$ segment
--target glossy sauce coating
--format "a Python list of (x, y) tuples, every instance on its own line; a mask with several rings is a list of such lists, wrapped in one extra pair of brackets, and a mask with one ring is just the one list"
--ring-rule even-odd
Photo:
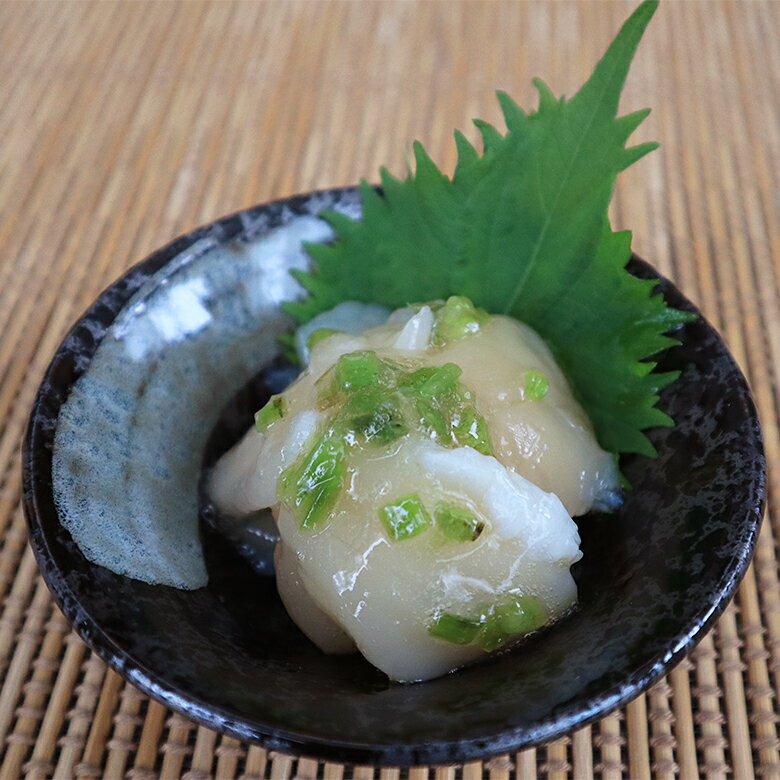
[[(398, 312), (386, 324), (353, 336), (335, 333), (312, 347), (310, 366), (283, 395), (283, 415), (260, 434), (253, 430), (217, 465), (211, 480), (211, 495), (222, 508), (236, 515), (273, 505), (282, 540), (276, 553), (278, 588), (291, 616), (315, 643), (328, 652), (347, 652), (354, 644), (371, 662), (395, 680), (414, 681), (437, 676), (485, 655), (484, 643), (437, 637), (435, 625), (440, 618), (484, 622), (503, 603), (540, 603), (545, 623), (559, 618), (576, 603), (576, 587), (568, 569), (579, 557), (579, 535), (569, 514), (586, 512), (598, 497), (614, 490), (616, 473), (611, 457), (597, 446), (589, 424), (543, 342), (528, 328), (505, 317), (493, 317), (462, 338), (434, 346), (434, 315), (428, 307)], [(292, 506), (280, 500), (279, 478), (327, 429), (329, 411), (322, 408), (323, 376), (342, 355), (369, 350), (408, 369), (454, 363), (462, 370), (460, 381), (488, 425), (494, 454), (481, 454), (470, 447), (446, 447), (415, 429), (383, 446), (350, 439), (344, 478), (332, 510), (312, 528), (303, 527)], [(426, 522), (409, 538), (394, 539), (382, 519), (384, 508), (411, 496), (421, 508)], [(479, 523), (476, 539), (449, 537), (439, 519), (442, 506), (457, 506)], [(542, 373), (548, 385), (544, 397), (534, 400), (526, 393), (528, 371)]]

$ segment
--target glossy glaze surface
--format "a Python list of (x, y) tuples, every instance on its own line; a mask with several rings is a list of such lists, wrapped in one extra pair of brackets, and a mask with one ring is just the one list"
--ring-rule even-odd
[[(65, 613), (85, 640), (124, 676), (165, 704), (211, 727), (276, 748), (360, 763), (404, 764), (456, 762), (540, 743), (589, 722), (633, 697), (671, 667), (722, 611), (749, 563), (764, 503), (764, 462), (758, 421), (745, 381), (716, 332), (701, 319), (686, 326), (678, 334), (684, 345), (663, 356), (662, 369), (681, 369), (683, 378), (664, 396), (664, 406), (677, 421), (677, 428), (653, 431), (658, 459), (627, 458), (623, 469), (634, 487), (618, 514), (578, 517), (584, 559), (573, 568), (582, 598), (577, 612), (527, 645), (492, 662), (414, 687), (393, 685), (361, 659), (324, 656), (295, 628), (279, 601), (272, 577), (258, 578), (229, 545), (206, 531), (206, 565), (211, 574), (209, 587), (187, 592), (121, 577), (86, 560), (60, 522), (52, 500), (51, 447), (61, 406), (118, 311), (156, 270), (204, 237), (228, 243), (250, 231), (255, 236), (298, 213), (311, 213), (355, 192), (339, 191), (262, 206), (222, 220), (173, 242), (130, 271), (102, 294), (64, 341), (46, 374), (32, 411), (24, 455), (25, 503), (33, 547), (46, 580)], [(207, 446), (206, 461), (234, 441), (229, 412)], [(661, 279), (661, 290), (674, 305), (693, 308), (672, 286)], [(252, 387), (253, 403), (276, 388), (266, 387), (262, 378)], [(655, 272), (637, 259), (631, 270), (652, 279)], [(269, 383), (278, 381), (278, 373), (266, 372)]]
[[(290, 616), (324, 652), (358, 651), (393, 680), (411, 682), (439, 677), (567, 614), (576, 605), (577, 589), (568, 569), (580, 557), (578, 529), (566, 510), (586, 513), (600, 494), (616, 495), (619, 473), (611, 455), (599, 448), (589, 423), (548, 348), (535, 332), (510, 318), (479, 313), (466, 299), (453, 299), (443, 306), (399, 309), (384, 323), (356, 334), (330, 333), (311, 347), (310, 361), (300, 377), (261, 413), (262, 432), (254, 425), (210, 473), (208, 493), (219, 511), (239, 517), (271, 507), (282, 539), (276, 557), (277, 588)], [(296, 510), (294, 495), (310, 495), (329, 483), (329, 504)], [(356, 365), (371, 373), (370, 385), (338, 384), (338, 375)], [(441, 523), (449, 507), (472, 520), (463, 537)], [(524, 378), (532, 371), (545, 382), (543, 394), (527, 398)], [(300, 463), (318, 454), (316, 479)], [(429, 388), (437, 376), (438, 393), (420, 389), (421, 371)]]

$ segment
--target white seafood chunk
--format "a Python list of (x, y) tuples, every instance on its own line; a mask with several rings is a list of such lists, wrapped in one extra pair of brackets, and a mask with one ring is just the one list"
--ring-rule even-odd
[[(549, 348), (533, 329), (509, 317), (495, 316), (472, 336), (452, 342), (430, 356), (430, 362), (440, 364), (452, 361), (463, 369), (461, 381), (476, 393), (476, 406), (487, 422), (497, 457), (502, 463), (547, 491), (555, 492), (572, 516), (587, 513), (597, 503), (610, 504), (617, 487), (617, 467), (611, 455), (600, 448), (587, 415), (574, 397)], [(530, 370), (546, 376), (548, 384), (546, 395), (540, 400), (529, 399), (525, 394), (524, 378)]]
[(495, 533), (502, 540), (524, 539), (526, 547), (524, 555), (527, 560), (552, 561), (563, 559), (574, 561), (579, 559), (579, 536), (576, 525), (569, 517), (557, 496), (552, 493), (545, 493), (527, 480), (505, 468), (494, 458), (481, 455), (471, 448), (450, 450), (431, 446), (421, 453), (420, 462), (426, 473), (441, 483), (443, 488), (453, 494), (460, 492), (479, 497)]
[(299, 359), (304, 365), (309, 363), (310, 353), (308, 346), (308, 340), (314, 332), (320, 329), (331, 329), (352, 334), (356, 334), (367, 329), (384, 323), (388, 316), (389, 312), (385, 307), (375, 304), (368, 304), (351, 301), (345, 301), (328, 311), (317, 315), (298, 329), (295, 334), (295, 347)]
[(347, 633), (311, 597), (303, 584), (300, 563), (294, 550), (283, 542), (279, 542), (275, 549), (274, 558), (277, 588), (281, 599), (289, 615), (307, 636), (313, 642), (324, 652), (334, 654), (347, 654), (356, 651), (355, 644)]
[(599, 448), (590, 424), (544, 342), (531, 329), (506, 317), (489, 317), (462, 298), (394, 312), (384, 323), (358, 333), (325, 333), (311, 341), (310, 362), (301, 377), (259, 414), (259, 426), (219, 462), (210, 479), (210, 493), (222, 510), (238, 515), (271, 506), (282, 538), (276, 552), (278, 589), (291, 618), (325, 652), (349, 652), (355, 645), (368, 660), (397, 681), (419, 681), (444, 674), (563, 616), (576, 602), (577, 590), (569, 568), (580, 556), (578, 530), (570, 515), (584, 513), (616, 496), (617, 471), (611, 456)]
[[(532, 328), (509, 317), (493, 316), (470, 336), (427, 351), (423, 358), (426, 365), (442, 365), (451, 361), (462, 369), (461, 382), (475, 392), (477, 408), (487, 422), (496, 456), (503, 464), (548, 492), (555, 492), (573, 517), (583, 514), (594, 508), (611, 508), (617, 499), (618, 473), (613, 457), (598, 445), (590, 421), (569, 387), (549, 348)], [(337, 334), (318, 344), (312, 355), (309, 370), (315, 380), (341, 356), (353, 351), (375, 349), (383, 356), (400, 359), (409, 358), (393, 343), (430, 307), (423, 307), (415, 317), (410, 309), (398, 310), (383, 324), (357, 335)], [(529, 398), (524, 387), (528, 372), (543, 374), (548, 384), (545, 396), (539, 400)], [(307, 380), (302, 377), (292, 392), (314, 403), (312, 376)]]
[(209, 488), (210, 497), (224, 513), (239, 517), (276, 504), (276, 482), (280, 473), (294, 461), (307, 441), (314, 435), (323, 418), (321, 413), (308, 409), (296, 415), (285, 425), (274, 425), (262, 434), (251, 428), (237, 445), (222, 457), (210, 475)]
[(412, 352), (428, 349), (434, 324), (434, 315), (429, 306), (423, 306), (418, 312), (407, 321), (392, 343), (392, 348), (396, 350)]
[[(513, 596), (537, 596), (543, 603), (549, 620), (561, 617), (576, 601), (576, 587), (568, 568), (579, 556), (577, 529), (558, 499), (508, 471), (494, 459), (467, 448), (448, 450), (421, 439), (405, 442), (393, 456), (392, 469), (387, 466), (388, 453), (362, 454), (350, 469), (348, 490), (342, 492), (328, 522), (312, 531), (303, 528), (289, 510), (282, 508), (277, 519), (283, 544), (297, 551), (300, 577), (308, 595), (350, 635), (362, 654), (394, 680), (413, 681), (435, 677), (485, 655), (478, 646), (456, 644), (431, 636), (429, 631), (439, 613), (473, 617), (487, 606)], [(446, 502), (469, 507), (486, 525), (474, 542), (450, 541), (434, 524), (416, 537), (392, 542), (379, 518), (379, 510), (393, 500), (412, 494), (416, 494), (432, 516), (438, 503)], [(497, 481), (499, 487), (483, 494), (482, 487)], [(461, 479), (465, 463), (472, 475), (466, 482)], [(324, 649), (314, 632), (297, 623)]]

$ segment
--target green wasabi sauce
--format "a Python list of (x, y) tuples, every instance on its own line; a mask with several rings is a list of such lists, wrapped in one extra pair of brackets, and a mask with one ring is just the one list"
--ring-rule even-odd
[[(492, 454), (492, 447), (486, 423), (475, 407), (474, 394), (460, 383), (461, 369), (453, 363), (420, 367), (412, 361), (407, 365), (380, 357), (375, 351), (366, 350), (343, 354), (319, 380), (319, 406), (330, 415), (327, 429), (281, 477), (281, 495), (304, 527), (315, 528), (332, 509), (342, 484), (350, 449), (359, 446), (387, 446), (414, 431), (448, 448), (469, 446), (484, 454)], [(270, 404), (258, 413), (258, 426), (274, 419), (276, 407)], [(316, 480), (324, 474), (328, 481), (323, 486)]]

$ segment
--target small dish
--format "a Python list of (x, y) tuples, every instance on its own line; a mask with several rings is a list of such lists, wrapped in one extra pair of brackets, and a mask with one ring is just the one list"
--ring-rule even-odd
[[(302, 195), (260, 206), (224, 218), (177, 239), (146, 258), (103, 292), (68, 334), (45, 374), (31, 413), (24, 451), (24, 498), (31, 543), (45, 579), (62, 610), (84, 640), (121, 675), (163, 704), (208, 727), (275, 749), (346, 762), (397, 765), (455, 763), (533, 746), (590, 723), (636, 696), (674, 666), (723, 611), (749, 564), (760, 524), (765, 492), (765, 465), (759, 424), (746, 382), (718, 334), (700, 317), (677, 332), (682, 344), (661, 356), (660, 370), (681, 370), (681, 379), (663, 394), (662, 405), (677, 421), (676, 427), (651, 431), (659, 458), (625, 457), (622, 468), (633, 486), (617, 514), (578, 517), (584, 559), (573, 570), (581, 592), (578, 611), (515, 651), (429, 682), (408, 686), (393, 684), (359, 657), (323, 656), (289, 620), (278, 598), (272, 576), (257, 576), (223, 541), (203, 530), (209, 585), (190, 592), (129, 579), (88, 561), (60, 522), (52, 486), (52, 450), (63, 406), (128, 300), (197, 261), (208, 274), (219, 270), (215, 264), (242, 263), (255, 240), (292, 221), (334, 207), (358, 215), (359, 195), (351, 188)], [(205, 409), (202, 430), (184, 465), (159, 464), (177, 472), (183, 502), (196, 508), (199, 469), (229, 445), (243, 424), (223, 408), (245, 385), (254, 404), (286, 375), (267, 371), (275, 359), (277, 336), (292, 326), (279, 305), (296, 291), (281, 263), (264, 269), (265, 292), (259, 334), (242, 334), (236, 373), (212, 371), (191, 407)], [(629, 266), (634, 274), (655, 280), (672, 306), (696, 311), (677, 289), (636, 257)], [(162, 345), (167, 350), (190, 350), (217, 322), (213, 317)], [(157, 399), (175, 417), (194, 391), (180, 384), (180, 396)], [(83, 426), (84, 448), (98, 444), (102, 426)], [(215, 365), (220, 353), (199, 347)]]

